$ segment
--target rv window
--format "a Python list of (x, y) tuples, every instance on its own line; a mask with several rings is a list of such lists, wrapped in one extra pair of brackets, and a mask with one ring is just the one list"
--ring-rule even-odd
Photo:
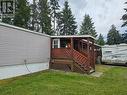
[(105, 53), (112, 53), (112, 51), (105, 51)]
[(58, 39), (53, 39), (53, 45), (52, 43), (53, 46), (51, 47), (56, 48), (60, 48), (60, 40)]

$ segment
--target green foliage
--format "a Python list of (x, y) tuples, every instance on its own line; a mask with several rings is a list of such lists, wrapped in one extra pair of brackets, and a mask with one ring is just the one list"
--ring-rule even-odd
[(9, 24), (13, 24), (13, 20), (12, 22), (11, 18), (2, 18), (2, 22), (5, 23)]
[(100, 34), (98, 40), (97, 39), (97, 44), (101, 45), (101, 46), (105, 45), (105, 43), (104, 38), (102, 34)]
[[(0, 81), (0, 95), (127, 95), (127, 68), (123, 67), (117, 67), (105, 66), (102, 66), (98, 67), (97, 66), (97, 72), (103, 72), (103, 75), (100, 77), (99, 78), (93, 77), (90, 75), (79, 74), (75, 73), (58, 71), (47, 71), (33, 74), (24, 76)], [(99, 68), (99, 71), (98, 69)]]
[[(127, 8), (124, 8), (125, 12), (125, 13), (122, 17), (123, 22), (124, 20), (122, 27), (127, 26)], [(127, 29), (124, 34), (122, 36), (122, 41), (123, 43), (127, 43)], [(124, 3), (127, 4), (127, 2)]]
[[(122, 17), (123, 22), (124, 20), (122, 27), (127, 26), (127, 8), (125, 8), (124, 7), (125, 13)], [(127, 4), (127, 2), (124, 3)]]
[(39, 14), (40, 24), (42, 29), (42, 33), (45, 33), (49, 35), (52, 35), (51, 25), (51, 21), (50, 10), (48, 2), (48, 0), (39, 0), (39, 6), (40, 16)]
[(14, 19), (14, 25), (25, 28), (28, 28), (28, 22), (30, 18), (30, 8), (28, 4), (27, 0), (17, 0), (16, 3), (16, 7), (17, 5), (16, 9), (16, 13)]
[(89, 15), (85, 15), (84, 18), (84, 19), (81, 26), (80, 31), (80, 33), (78, 34), (83, 35), (90, 35), (94, 37), (97, 37), (97, 34), (95, 30), (94, 23), (92, 21), (92, 17), (91, 19)]
[(122, 42), (127, 44), (127, 32), (126, 30), (124, 34), (122, 34)]
[(58, 11), (60, 6), (59, 5), (59, 0), (50, 0), (50, 6), (52, 11), (52, 15), (53, 13), (55, 17), (57, 13), (57, 9)]
[(36, 0), (33, 0), (33, 2), (30, 6), (31, 10), (31, 14), (30, 17), (31, 17), (29, 21), (29, 29), (32, 30), (37, 31), (37, 33), (40, 29), (39, 16), (38, 8), (38, 4), (37, 4)]
[(60, 8), (59, 4), (59, 0), (50, 0), (51, 14), (51, 16), (53, 24), (53, 30), (55, 35), (56, 29), (56, 25), (57, 27), (56, 22), (58, 16), (58, 12), (60, 9), (58, 8)]
[(73, 35), (77, 34), (77, 30), (76, 32), (77, 27), (74, 16), (72, 14), (71, 8), (69, 6), (68, 1), (65, 1), (63, 10), (60, 12), (59, 11), (57, 23), (58, 23), (57, 31), (59, 31), (59, 34), (62, 35)]
[(119, 33), (119, 31), (117, 31), (115, 26), (113, 25), (112, 24), (111, 28), (108, 33), (107, 38), (107, 44), (112, 45), (116, 44), (120, 44), (121, 42), (121, 37)]

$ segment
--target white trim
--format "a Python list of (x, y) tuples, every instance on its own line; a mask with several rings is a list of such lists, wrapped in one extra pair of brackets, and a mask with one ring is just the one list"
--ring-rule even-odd
[(83, 41), (88, 42), (88, 40), (82, 39)]
[(58, 39), (58, 48), (60, 48), (60, 39)]
[(67, 35), (65, 36), (51, 36), (51, 38), (77, 38), (75, 37), (80, 38), (84, 38), (82, 37), (87, 38), (91, 38), (95, 40), (97, 39), (90, 35)]
[(58, 41), (58, 48), (60, 48), (60, 39), (53, 39), (52, 42), (53, 40), (52, 45), (53, 49), (54, 47), (54, 41)]
[(118, 47), (127, 46), (127, 44), (120, 44), (116, 45), (106, 45), (101, 48), (113, 48)]
[(101, 45), (95, 44), (94, 43), (95, 46), (102, 47)]

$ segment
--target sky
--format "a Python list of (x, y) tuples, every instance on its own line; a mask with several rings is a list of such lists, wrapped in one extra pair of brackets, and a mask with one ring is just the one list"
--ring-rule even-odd
[[(125, 28), (121, 28), (122, 22), (124, 21), (120, 20), (122, 16), (125, 12), (123, 9), (126, 7), (124, 3), (125, 3), (126, 0), (68, 0), (70, 6), (72, 10), (73, 15), (75, 16), (78, 27), (79, 30), (80, 28), (80, 26), (83, 20), (85, 14), (89, 14), (92, 19), (94, 23), (95, 27), (97, 33), (99, 34), (102, 33), (105, 38), (112, 24), (114, 24), (120, 32), (122, 32), (126, 29)], [(59, 0), (61, 8), (63, 8), (64, 2), (66, 0)]]
[[(125, 3), (126, 0), (68, 0), (69, 2), (69, 4), (76, 19), (78, 27), (79, 30), (80, 28), (80, 26), (83, 20), (85, 14), (89, 14), (90, 16), (93, 20), (96, 30), (96, 31), (98, 34), (102, 33), (105, 38), (112, 24), (114, 24), (117, 28), (119, 30), (122, 32), (123, 32), (125, 28), (121, 28), (122, 22), (124, 21), (120, 20), (122, 16), (125, 12), (123, 9), (126, 7), (124, 3)], [(60, 5), (62, 6), (65, 0), (60, 0)]]

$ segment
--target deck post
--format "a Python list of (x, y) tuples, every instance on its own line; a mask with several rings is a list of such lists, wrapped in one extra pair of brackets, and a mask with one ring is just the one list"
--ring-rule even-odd
[(73, 47), (74, 49), (73, 42), (73, 38), (71, 38), (71, 54), (73, 62), (72, 61), (71, 68), (72, 73), (74, 70), (74, 66), (73, 53)]
[(51, 69), (52, 63), (52, 38), (50, 38), (50, 60), (49, 65), (49, 69)]
[(89, 43), (90, 39), (88, 37), (87, 40), (87, 47), (88, 59), (88, 66), (90, 66), (90, 41)]
[(78, 50), (81, 51), (80, 42), (80, 40), (78, 40)]
[(95, 50), (94, 41), (93, 39), (92, 44), (92, 49), (93, 61), (92, 60), (93, 64), (92, 62), (93, 68), (95, 71), (95, 55), (94, 48)]

